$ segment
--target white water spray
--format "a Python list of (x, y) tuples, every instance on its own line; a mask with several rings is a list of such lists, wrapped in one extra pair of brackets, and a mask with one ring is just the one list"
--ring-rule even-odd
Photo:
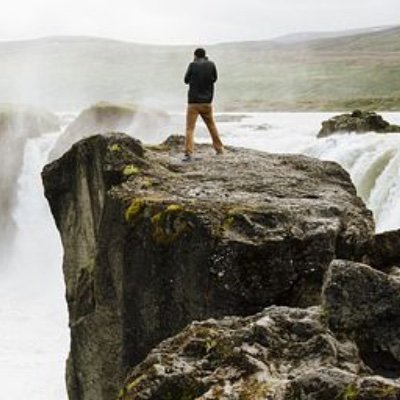
[(40, 173), (47, 160), (48, 154), (60, 133), (45, 134), (39, 138), (29, 139), (26, 144), (23, 167), (18, 183), (18, 195), (14, 215), (18, 231), (8, 264), (0, 277), (0, 336), (1, 340), (0, 363), (0, 398), (7, 398), (15, 400), (60, 400), (67, 399), (64, 378), (64, 367), (68, 349), (67, 314), (61, 265), (62, 261), (62, 249), (60, 239), (44, 196)]

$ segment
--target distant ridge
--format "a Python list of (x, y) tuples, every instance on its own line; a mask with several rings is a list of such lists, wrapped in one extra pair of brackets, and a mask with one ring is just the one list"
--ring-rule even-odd
[(273, 42), (278, 43), (297, 43), (316, 40), (323, 39), (344, 37), (377, 32), (388, 30), (397, 27), (392, 25), (390, 26), (382, 26), (367, 28), (356, 29), (339, 31), (327, 31), (305, 32), (301, 32), (275, 37), (277, 38), (269, 39)]
[[(220, 76), (217, 86), (217, 105), (220, 110), (330, 110), (334, 111), (358, 108), (378, 110), (400, 110), (400, 26), (389, 26), (337, 32), (305, 33), (289, 35), (271, 40), (225, 43), (206, 46), (210, 56), (218, 65)], [(187, 64), (192, 60), (193, 46), (166, 46), (124, 42), (119, 40), (80, 36), (66, 37), (62, 36), (15, 42), (0, 42), (0, 103), (28, 103), (49, 108), (56, 111), (82, 108), (102, 100), (137, 103), (169, 110), (181, 110), (186, 100), (186, 88), (182, 80)]]

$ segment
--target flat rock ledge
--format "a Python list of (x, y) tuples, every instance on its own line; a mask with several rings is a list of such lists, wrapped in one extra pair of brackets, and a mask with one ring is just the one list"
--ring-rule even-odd
[[(112, 399), (117, 397), (129, 370), (143, 360), (151, 350), (163, 340), (176, 334), (193, 321), (232, 315), (245, 316), (253, 315), (272, 305), (283, 307), (306, 307), (320, 304), (323, 278), (332, 260), (339, 258), (357, 261), (365, 260), (374, 236), (373, 216), (358, 197), (348, 174), (337, 163), (321, 161), (300, 155), (279, 155), (229, 147), (223, 156), (216, 156), (209, 145), (197, 145), (194, 163), (182, 163), (183, 137), (171, 137), (159, 146), (144, 146), (137, 140), (123, 134), (95, 135), (80, 141), (59, 159), (44, 168), (43, 177), (46, 194), (64, 245), (64, 272), (71, 330), (71, 348), (67, 369), (68, 394), (71, 400)], [(318, 332), (318, 309), (314, 309), (307, 317)], [(300, 311), (289, 311), (288, 322), (303, 318)], [(251, 324), (265, 317), (259, 316), (242, 323)], [(169, 398), (140, 396), (131, 398)], [(215, 347), (212, 341), (206, 346)]]

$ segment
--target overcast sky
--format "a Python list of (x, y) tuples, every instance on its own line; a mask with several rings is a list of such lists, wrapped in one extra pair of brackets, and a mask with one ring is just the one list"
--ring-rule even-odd
[(202, 44), (248, 40), (260, 40), (295, 32), (340, 30), (376, 26), (400, 24), (400, 4), (398, 0), (162, 0), (2, 0), (0, 15), (0, 40), (16, 40), (58, 35), (84, 35), (106, 37), (144, 43), (179, 44)]

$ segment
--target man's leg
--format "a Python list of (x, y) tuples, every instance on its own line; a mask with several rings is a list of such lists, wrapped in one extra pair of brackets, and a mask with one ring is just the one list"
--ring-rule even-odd
[(202, 104), (200, 114), (206, 125), (212, 138), (213, 146), (217, 153), (222, 153), (223, 151), (223, 145), (221, 140), (214, 120), (213, 113), (213, 109), (211, 104)]
[(186, 121), (186, 125), (185, 148), (185, 154), (190, 155), (193, 153), (194, 149), (194, 131), (196, 123), (197, 118), (199, 114), (198, 110), (196, 105), (192, 104), (188, 104), (187, 108)]

